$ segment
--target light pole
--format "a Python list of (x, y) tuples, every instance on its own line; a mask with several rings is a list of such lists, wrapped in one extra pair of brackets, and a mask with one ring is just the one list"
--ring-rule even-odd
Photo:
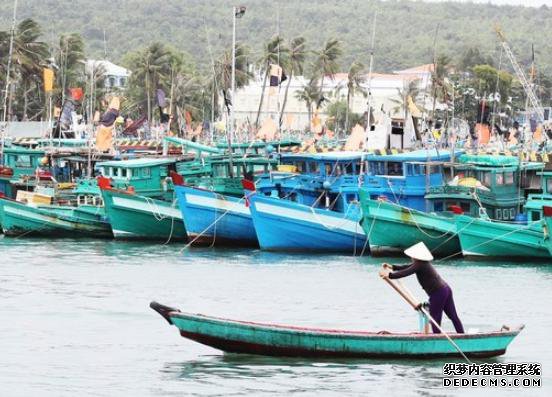
[(246, 8), (245, 6), (233, 6), (233, 22), (232, 45), (232, 59), (231, 82), (231, 103), (229, 136), (232, 137), (235, 132), (235, 114), (234, 110), (235, 104), (235, 87), (236, 83), (235, 79), (236, 57), (236, 19), (241, 17), (245, 14)]

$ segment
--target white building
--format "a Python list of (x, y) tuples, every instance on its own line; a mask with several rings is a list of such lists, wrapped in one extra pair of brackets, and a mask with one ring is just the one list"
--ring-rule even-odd
[[(396, 106), (392, 99), (399, 99), (399, 91), (405, 88), (411, 80), (419, 80), (419, 87), (422, 91), (427, 88), (430, 82), (430, 78), (433, 65), (429, 64), (409, 69), (396, 71), (389, 74), (373, 73), (370, 82), (366, 74), (366, 82), (363, 86), (366, 92), (371, 91), (371, 103), (373, 109), (382, 109), (388, 114), (395, 116), (393, 110)], [(254, 124), (256, 119), (262, 91), (263, 78), (257, 78), (247, 86), (237, 91), (235, 101), (235, 116), (237, 125), (247, 123)], [(285, 116), (288, 120), (290, 129), (299, 130), (309, 125), (308, 110), (305, 102), (297, 99), (296, 94), (309, 82), (302, 76), (294, 76), (290, 84), (285, 111)], [(347, 73), (337, 73), (331, 80), (328, 76), (324, 80), (324, 96), (328, 99), (322, 107), (320, 116), (323, 121), (326, 117), (324, 112), (325, 106), (336, 100), (346, 100), (347, 92), (347, 83), (348, 77)], [(269, 116), (276, 120), (284, 101), (285, 89), (289, 81), (284, 81), (280, 88), (276, 87), (275, 92), (270, 93), (270, 87), (266, 87), (261, 111), (260, 122)], [(362, 114), (367, 111), (368, 98), (357, 92), (351, 102), (351, 108), (353, 112)]]
[(128, 79), (130, 75), (130, 71), (123, 67), (106, 60), (87, 60), (85, 68), (88, 75), (94, 71), (98, 70), (100, 67), (103, 72), (104, 83), (106, 88), (111, 89), (122, 89), (126, 87), (128, 83)]

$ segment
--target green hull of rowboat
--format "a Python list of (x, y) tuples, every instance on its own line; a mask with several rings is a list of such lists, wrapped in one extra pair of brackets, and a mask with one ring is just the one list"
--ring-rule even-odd
[(361, 189), (360, 194), (361, 205), (363, 214), (362, 219), (362, 226), (366, 234), (373, 254), (383, 254), (391, 252), (400, 252), (422, 240), (434, 255), (442, 257), (460, 254), (461, 250), (459, 240), (456, 234), (456, 227), (453, 217), (442, 216), (406, 208), (390, 202), (371, 200), (366, 192)]
[(32, 206), (9, 199), (0, 199), (0, 221), (4, 234), (8, 236), (19, 236), (23, 235), (57, 237), (112, 237), (110, 226), (103, 218), (103, 210), (99, 208), (92, 210), (88, 207), (84, 208), (52, 206)]
[[(430, 358), (459, 356), (458, 352), (443, 334), (393, 333), (363, 332), (307, 328), (237, 321), (195, 314), (183, 313), (176, 309), (153, 302), (149, 305), (170, 323), (179, 329), (181, 336), (226, 352), (278, 356), (311, 357), (404, 358)], [(513, 329), (505, 328), (495, 332), (471, 334), (450, 334), (451, 338), (468, 357), (491, 357), (504, 354), (508, 346), (521, 330), (522, 326)]]
[(129, 239), (187, 241), (187, 236), (181, 213), (176, 200), (169, 202), (116, 190), (102, 189), (102, 195), (105, 206), (106, 214), (114, 235), (118, 239)]
[(460, 215), (455, 217), (456, 224), (462, 252), (464, 256), (477, 256), (511, 258), (522, 258), (533, 257), (550, 258), (550, 254), (547, 247), (547, 243), (543, 229), (543, 224), (539, 222), (528, 225), (505, 223), (469, 217), (464, 215)]

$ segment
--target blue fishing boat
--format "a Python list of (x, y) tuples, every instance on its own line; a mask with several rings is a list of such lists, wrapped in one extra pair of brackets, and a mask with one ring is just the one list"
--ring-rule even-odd
[(365, 232), (360, 225), (361, 211), (359, 200), (359, 186), (363, 186), (375, 197), (385, 196), (390, 200), (417, 207), (424, 205), (423, 196), (427, 190), (427, 186), (442, 184), (442, 162), (450, 159), (450, 153), (445, 151), (424, 150), (401, 154), (380, 155), (357, 152), (337, 152), (331, 153), (282, 155), (282, 165), (290, 167), (287, 171), (295, 174), (274, 178), (273, 174), (261, 177), (257, 186), (257, 192), (249, 197), (254, 225), (261, 248), (272, 250), (361, 253), (367, 244)]
[(263, 174), (277, 167), (277, 160), (260, 157), (242, 157), (230, 159), (228, 155), (218, 158), (211, 158), (204, 160), (210, 165), (211, 175), (194, 178), (185, 178), (185, 186), (175, 186), (175, 191), (188, 236), (192, 244), (202, 245), (221, 244), (228, 244), (246, 246), (259, 246), (247, 202), (245, 198), (242, 186), (242, 178), (253, 179), (258, 175)]

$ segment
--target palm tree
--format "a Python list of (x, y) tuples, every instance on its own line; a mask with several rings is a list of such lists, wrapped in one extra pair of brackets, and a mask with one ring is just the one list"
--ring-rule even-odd
[(321, 80), (319, 89), (321, 98), (322, 96), (325, 75), (329, 75), (333, 80), (333, 75), (338, 72), (339, 68), (338, 59), (342, 54), (341, 42), (336, 39), (331, 39), (326, 42), (321, 50), (316, 53), (316, 58), (314, 66), (315, 73), (321, 75)]
[(292, 39), (289, 45), (287, 61), (285, 65), (289, 73), (283, 101), (279, 121), (279, 125), (281, 126), (287, 102), (289, 88), (294, 74), (303, 74), (304, 68), (304, 63), (308, 53), (306, 49), (306, 39), (303, 37), (297, 37)]
[(408, 102), (410, 97), (414, 103), (416, 103), (416, 99), (419, 95), (420, 92), (419, 87), (419, 79), (413, 79), (411, 80), (404, 80), (403, 87), (402, 89), (397, 89), (397, 97), (390, 100), (396, 105), (392, 110), (396, 113), (403, 111), (406, 119), (406, 115), (408, 110)]
[(307, 84), (303, 86), (301, 90), (296, 91), (295, 96), (299, 101), (305, 102), (307, 108), (309, 123), (311, 122), (312, 118), (312, 106), (317, 103), (320, 97), (320, 93), (319, 88), (317, 85), (317, 77), (312, 77)]
[(66, 88), (77, 85), (82, 82), (83, 77), (82, 72), (83, 68), (82, 67), (85, 58), (84, 51), (84, 43), (82, 37), (76, 33), (67, 35), (63, 35), (60, 37), (59, 46), (57, 50), (56, 63), (58, 65), (59, 71), (56, 78), (57, 87), (61, 88), (61, 95), (64, 96)]
[(264, 95), (267, 81), (269, 76), (271, 64), (278, 64), (279, 66), (286, 63), (286, 58), (288, 53), (288, 49), (285, 45), (283, 38), (279, 36), (275, 36), (265, 45), (262, 56), (258, 59), (258, 63), (261, 69), (261, 72), (264, 72), (264, 77), (260, 101), (259, 100), (259, 105), (255, 123), (255, 127), (258, 127), (260, 115), (264, 99)]
[[(32, 19), (28, 18), (21, 21), (18, 25), (14, 34), (14, 39), (12, 57), (14, 68), (11, 70), (14, 75), (13, 80), (17, 75), (20, 81), (24, 99), (23, 117), (27, 118), (28, 95), (35, 87), (39, 93), (40, 91), (41, 72), (48, 54), (48, 47), (46, 43), (39, 40), (42, 33), (40, 25)], [(3, 49), (1, 54), (7, 56), (7, 50), (11, 36), (11, 32), (0, 32), (0, 47), (6, 50), (5, 55)]]
[(348, 74), (347, 87), (347, 111), (345, 117), (345, 132), (349, 131), (349, 123), (350, 103), (352, 98), (357, 90), (359, 91), (366, 97), (367, 93), (362, 86), (366, 79), (364, 73), (364, 65), (361, 63), (356, 61), (351, 64)]
[(145, 87), (147, 106), (147, 112), (148, 122), (152, 121), (152, 98), (162, 79), (166, 79), (169, 68), (170, 56), (170, 50), (159, 42), (155, 42), (145, 49), (140, 52), (135, 60), (135, 64), (131, 66), (132, 78), (136, 81), (144, 81)]
[[(213, 78), (210, 84), (212, 92), (215, 96), (215, 107), (218, 107), (218, 102), (221, 91), (225, 100), (234, 101), (234, 98), (229, 98), (229, 92), (231, 88), (232, 62), (232, 52), (230, 50), (223, 53), (221, 57), (215, 61)], [(248, 51), (246, 47), (240, 44), (236, 44), (235, 51), (235, 81), (237, 89), (246, 86), (253, 76), (248, 70)]]
[(448, 88), (447, 77), (448, 71), (451, 66), (451, 58), (446, 55), (441, 55), (436, 58), (433, 64), (433, 70), (431, 78), (432, 80), (433, 104), (432, 114), (432, 118), (435, 118), (436, 101), (439, 99), (444, 102), (448, 101), (447, 100), (449, 86)]

